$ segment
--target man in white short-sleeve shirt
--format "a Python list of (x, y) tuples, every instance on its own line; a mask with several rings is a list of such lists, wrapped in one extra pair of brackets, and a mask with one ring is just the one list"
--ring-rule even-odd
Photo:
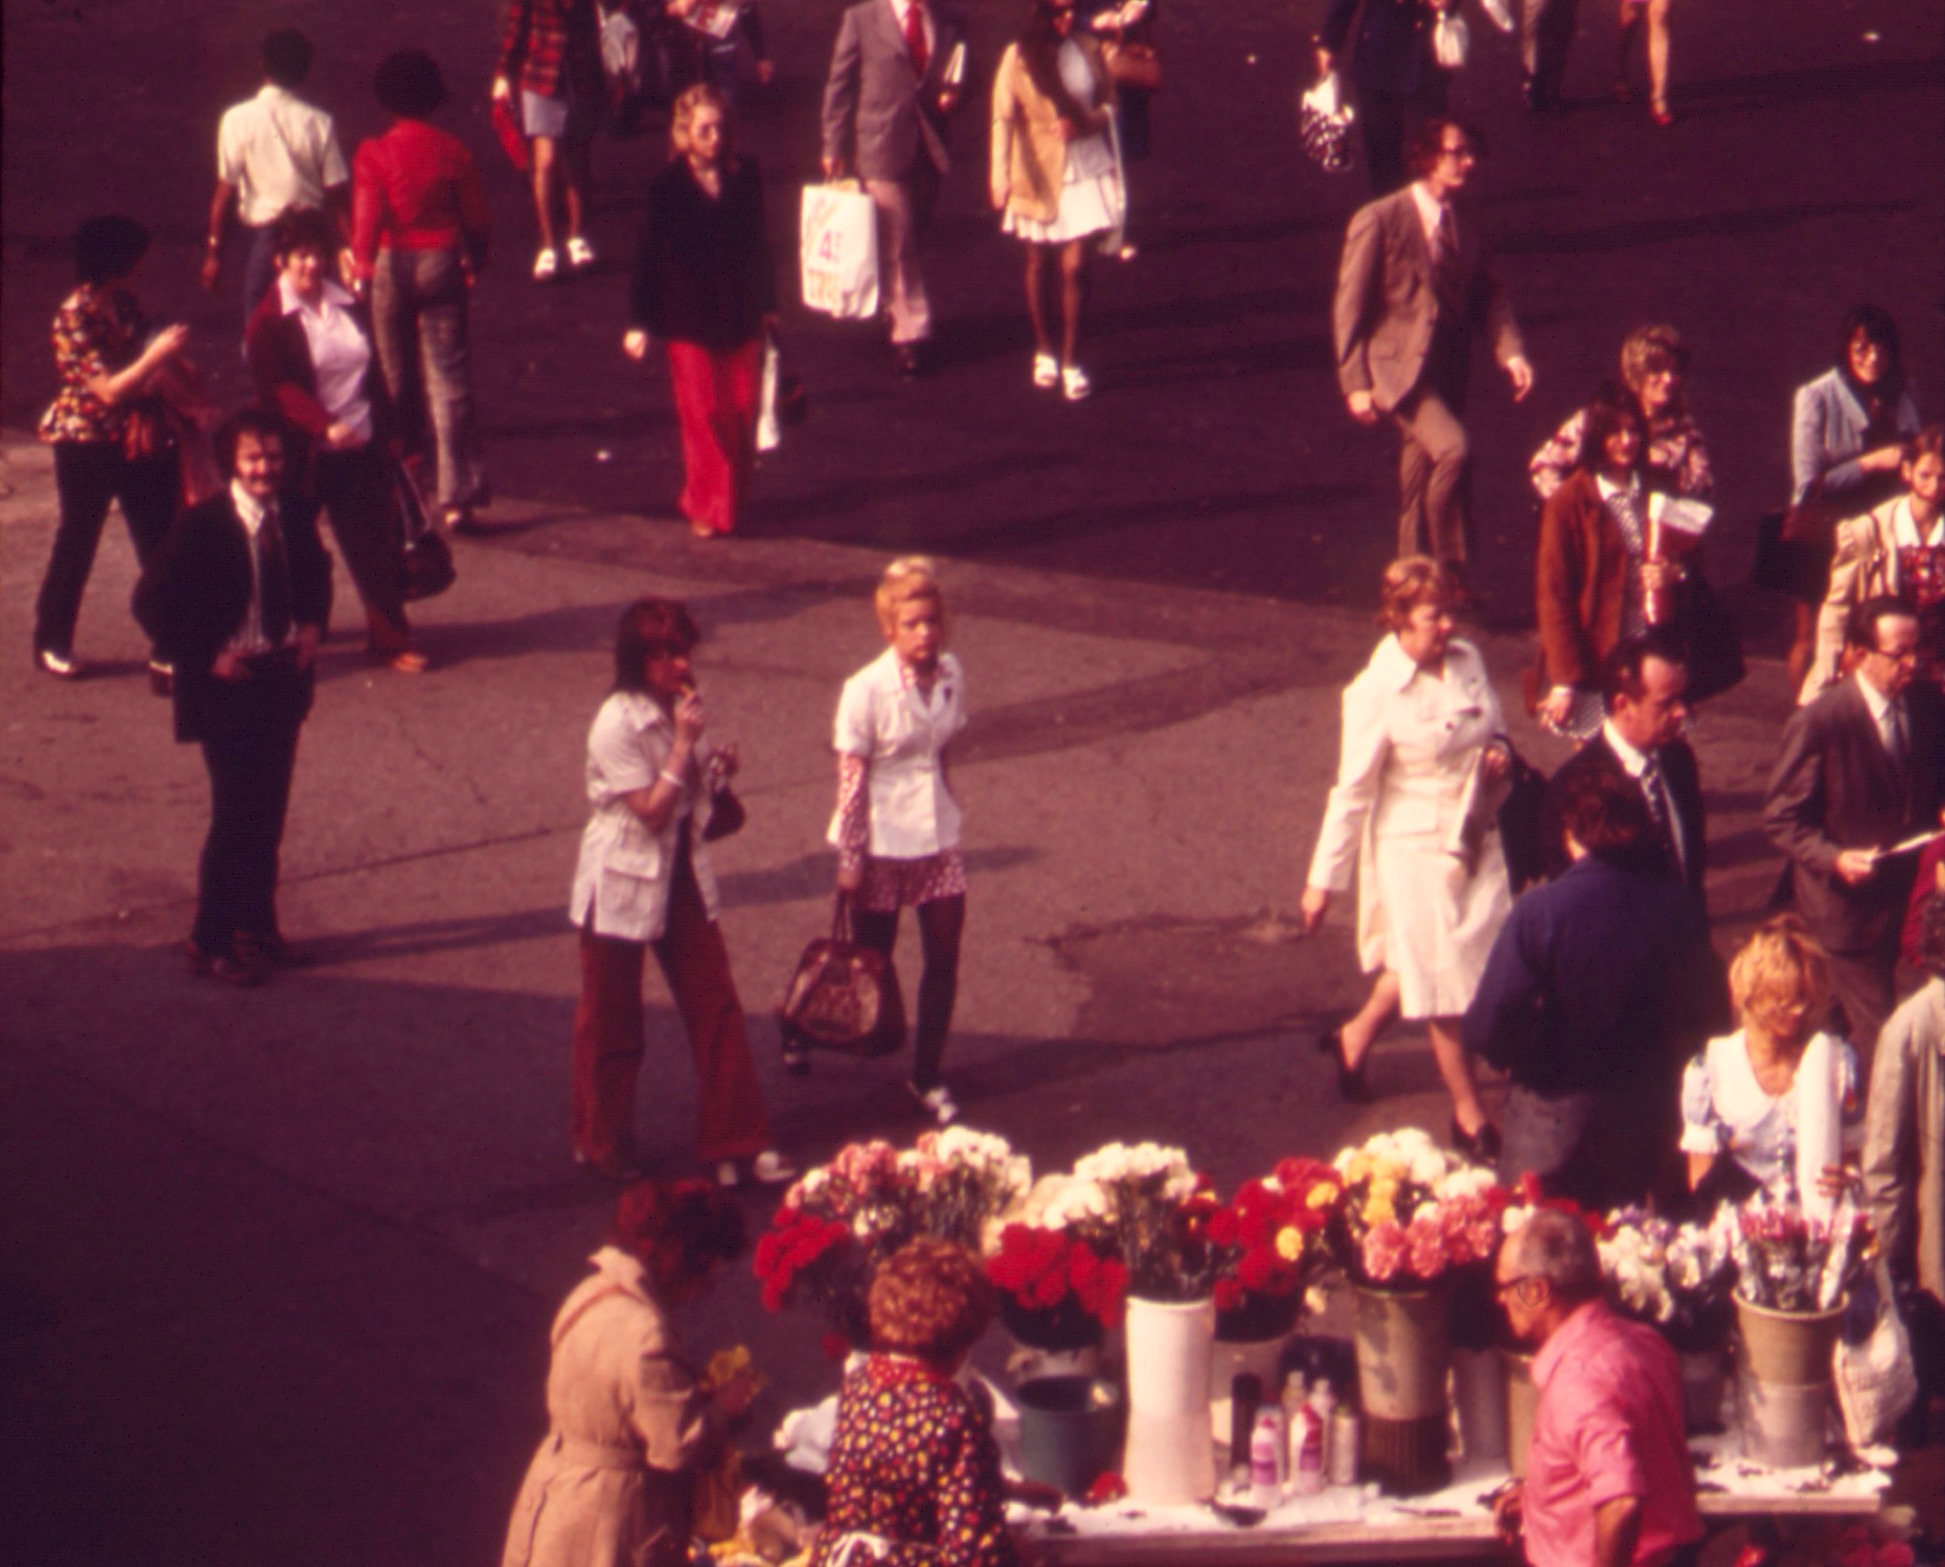
[(343, 229), (349, 205), (350, 175), (330, 115), (294, 96), (310, 69), (313, 45), (300, 31), (284, 28), (266, 38), (262, 52), (266, 82), (254, 97), (225, 111), (217, 137), (217, 183), (211, 207), (208, 239), (200, 278), (205, 289), (214, 293), (220, 277), (223, 246), (233, 212), (253, 237), (245, 266), (243, 307), (246, 326), (272, 275), (271, 232), (276, 219), (291, 206), (329, 211)]

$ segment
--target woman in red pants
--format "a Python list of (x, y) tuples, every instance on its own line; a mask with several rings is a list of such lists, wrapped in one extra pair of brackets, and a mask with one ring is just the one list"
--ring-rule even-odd
[(652, 949), (675, 1001), (694, 1054), (699, 1082), (699, 1155), (724, 1185), (736, 1185), (747, 1171), (766, 1184), (795, 1174), (769, 1144), (769, 1131), (738, 998), (717, 919), (717, 887), (705, 840), (717, 786), (735, 769), (734, 751), (704, 745), (705, 712), (692, 678), (691, 653), (700, 636), (682, 603), (652, 598), (637, 601), (622, 617), (617, 636), (614, 686), (590, 730), (586, 781), (592, 814), (583, 836), (569, 913), (580, 933), (582, 992), (574, 1023), (571, 1134), (576, 1159), (611, 1177), (627, 1178), (637, 1166), (632, 1108), (645, 1045), (641, 984), (645, 954)]

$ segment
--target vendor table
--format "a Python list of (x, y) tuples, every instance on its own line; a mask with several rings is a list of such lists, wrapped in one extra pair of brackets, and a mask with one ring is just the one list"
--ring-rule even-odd
[[(1508, 1477), (1504, 1464), (1460, 1464), (1452, 1484), (1439, 1492), (1407, 1500), (1383, 1496), (1372, 1486), (1332, 1488), (1319, 1495), (1287, 1501), (1252, 1527), (1226, 1522), (1208, 1507), (1138, 1508), (1124, 1502), (1096, 1508), (1067, 1505), (1057, 1515), (1014, 1508), (1009, 1514), (1023, 1543), (1052, 1567), (1096, 1567), (1101, 1564), (1341, 1562), (1420, 1560), (1476, 1556), (1496, 1547), (1489, 1498)], [(1870, 1470), (1828, 1478), (1816, 1469), (1772, 1470), (1742, 1459), (1737, 1438), (1730, 1434), (1692, 1439), (1703, 1517), (1716, 1526), (1754, 1517), (1868, 1517), (1876, 1512), (1889, 1476)]]

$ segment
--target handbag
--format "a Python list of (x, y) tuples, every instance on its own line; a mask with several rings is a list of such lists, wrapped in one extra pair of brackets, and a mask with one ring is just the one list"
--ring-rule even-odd
[(1674, 591), (1674, 614), (1670, 629), (1684, 652), (1688, 673), (1687, 701), (1693, 704), (1730, 690), (1745, 678), (1746, 664), (1735, 622), (1698, 568), (1690, 567)]
[(1506, 745), (1510, 760), (1509, 791), (1497, 814), (1502, 850), (1511, 889), (1515, 893), (1546, 878), (1546, 856), (1542, 822), (1549, 777), (1524, 758), (1505, 735), (1497, 737)]
[(1162, 71), (1158, 53), (1153, 44), (1116, 38), (1103, 45), (1103, 63), (1110, 79), (1118, 85), (1150, 91), (1158, 89), (1162, 83)]
[(1441, 12), (1434, 29), (1432, 43), (1435, 61), (1440, 68), (1451, 71), (1462, 69), (1467, 62), (1470, 41), (1469, 28), (1455, 7)]
[(458, 574), (449, 544), (428, 520), (415, 484), (400, 462), (387, 458), (395, 506), (403, 538), (402, 596), (407, 603), (434, 597), (450, 589)]
[(711, 843), (726, 839), (741, 830), (747, 823), (747, 809), (732, 787), (725, 781), (712, 786), (710, 816), (702, 835), (703, 842)]
[(1306, 156), (1326, 174), (1348, 173), (1352, 166), (1350, 131), (1355, 111), (1344, 102), (1340, 80), (1332, 71), (1301, 95), (1299, 111), (1300, 136)]
[(1855, 1290), (1833, 1358), (1833, 1378), (1847, 1435), (1853, 1450), (1886, 1442), (1902, 1419), (1920, 1396), (1909, 1334), (1897, 1308), (1886, 1270), (1881, 1265)]
[(905, 1010), (896, 970), (886, 955), (850, 939), (850, 897), (840, 891), (834, 902), (831, 935), (811, 941), (802, 952), (778, 1013), (786, 1054), (819, 1048), (865, 1059), (887, 1055), (902, 1047), (905, 1031)]
[(531, 150), (511, 100), (506, 98), (495, 98), (491, 112), (492, 125), (508, 158), (517, 171), (526, 172), (532, 168)]

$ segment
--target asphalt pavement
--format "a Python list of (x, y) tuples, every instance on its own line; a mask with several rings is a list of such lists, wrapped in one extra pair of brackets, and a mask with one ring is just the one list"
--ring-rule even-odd
[[(742, 742), (750, 826), (721, 847), (726, 929), (779, 1139), (807, 1159), (863, 1134), (910, 1137), (893, 1062), (783, 1076), (769, 1017), (798, 949), (828, 918), (829, 718), (840, 680), (877, 650), (868, 590), (889, 549), (941, 550), (976, 721), (959, 759), (973, 888), (952, 1075), (968, 1114), (1055, 1167), (1112, 1136), (1180, 1141), (1223, 1183), (1388, 1124), (1441, 1125), (1444, 1105), (1422, 1037), (1386, 1041), (1369, 1110), (1338, 1105), (1309, 1039), (1360, 992), (1344, 920), (1301, 942), (1288, 929), (1336, 749), (1337, 693), (1371, 648), (1370, 585), (1389, 545), (1395, 449), (1343, 416), (1329, 376), (1326, 313), (1338, 234), (1360, 187), (1311, 173), (1293, 145), (1293, 106), (1315, 9), (1184, 0), (1166, 13), (1156, 159), (1137, 172), (1138, 261), (1097, 269), (1094, 401), (1071, 408), (1032, 393), (1014, 253), (983, 209), (979, 124), (965, 123), (929, 267), (944, 318), (939, 373), (902, 386), (872, 330), (785, 312), (814, 415), (761, 470), (745, 538), (698, 548), (671, 514), (679, 466), (663, 378), (620, 359), (625, 257), (659, 133), (601, 149), (597, 276), (545, 291), (525, 280), (530, 218), (484, 127), (495, 8), (308, 3), (248, 16), (124, 2), (6, 9), (0, 618), (0, 1559), (40, 1564), (455, 1563), (492, 1560), (542, 1412), (547, 1321), (600, 1236), (612, 1193), (567, 1160), (565, 1071), (576, 971), (563, 909), (580, 825), (582, 752), (618, 610), (644, 591), (686, 597), (708, 634), (700, 665), (718, 732)], [(190, 320), (211, 375), (237, 395), (235, 303), (193, 290), (216, 114), (249, 91), (258, 35), (288, 17), (320, 42), (316, 89), (354, 139), (378, 129), (363, 83), (386, 48), (431, 41), (462, 95), (448, 115), (489, 167), (502, 244), (476, 300), (494, 532), (459, 545), (460, 584), (420, 614), (433, 672), (415, 680), (368, 669), (350, 633), (332, 642), (301, 754), (282, 879), (285, 926), (322, 961), (248, 994), (195, 983), (181, 965), (208, 786), (141, 678), (126, 537), (107, 536), (81, 623), (96, 679), (62, 686), (28, 669), (28, 612), (53, 529), (49, 462), (23, 434), (51, 391), (45, 325), (64, 287), (64, 235), (91, 210), (135, 211), (160, 237), (139, 287), (156, 318)], [(1478, 18), (1468, 90), (1494, 143), (1482, 193), (1542, 382), (1518, 410), (1483, 365), (1475, 389), (1489, 664), (1514, 709), (1533, 533), (1522, 458), (1603, 373), (1629, 325), (1670, 318), (1696, 345), (1695, 398), (1723, 483), (1722, 537), (1710, 564), (1762, 649), (1777, 607), (1739, 589), (1756, 514), (1782, 499), (1789, 388), (1828, 364), (1836, 316), (1865, 296), (1899, 314), (1921, 407), (1941, 409), (1941, 16), (1921, 0), (1782, 7), (1730, 0), (1677, 15), (1676, 128), (1607, 100), (1611, 12), (1586, 4), (1566, 116), (1530, 122), (1513, 107), (1510, 49)], [(1711, 812), (1712, 899), (1725, 945), (1761, 910), (1776, 868), (1754, 816), (1788, 691), (1763, 658), (1697, 725)], [(837, 4), (765, 12), (783, 78), (748, 124), (783, 240), (814, 155), (815, 90)], [(763, 1418), (830, 1387), (807, 1319), (766, 1317), (740, 1272), (688, 1324), (698, 1345), (746, 1341), (775, 1382)], [(652, 980), (640, 1129), (663, 1174), (692, 1168), (693, 1078), (668, 1004)], [(977, 13), (975, 60), (995, 60), (1012, 11)], [(1515, 716), (1515, 737), (1544, 763), (1561, 755)]]

